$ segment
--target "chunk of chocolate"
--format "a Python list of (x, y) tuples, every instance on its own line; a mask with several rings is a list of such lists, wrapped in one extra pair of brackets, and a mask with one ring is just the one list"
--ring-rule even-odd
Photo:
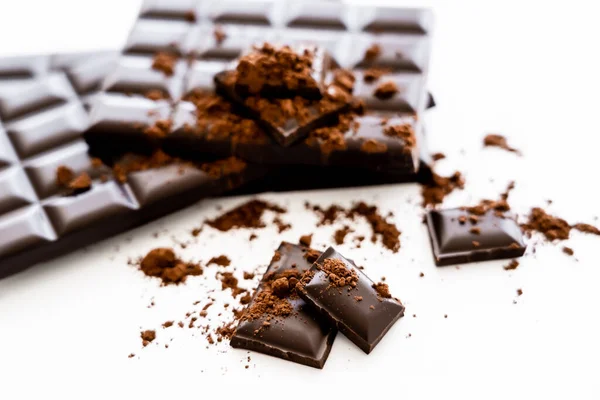
[(376, 284), (367, 277), (352, 261), (347, 259), (330, 247), (317, 259), (312, 267), (303, 277), (297, 287), (299, 296), (337, 326), (340, 331), (367, 354), (371, 352), (398, 319), (404, 315), (405, 308), (399, 300), (391, 298), (386, 284)]
[(516, 221), (508, 216), (497, 215), (492, 209), (477, 217), (476, 223), (466, 221), (470, 219), (469, 211), (458, 208), (439, 211), (430, 211), (427, 215), (427, 222), (436, 266), (444, 266), (479, 261), (503, 259), (520, 257), (524, 254), (526, 247), (521, 230)]
[(259, 352), (316, 368), (322, 368), (329, 354), (337, 329), (297, 296), (295, 285), (304, 273), (309, 270), (312, 264), (307, 258), (312, 250), (306, 247), (283, 242), (279, 247), (268, 268), (259, 285), (255, 295), (244, 311), (239, 324), (231, 340), (231, 346)]
[[(262, 128), (282, 146), (288, 146), (307, 136), (311, 131), (329, 124), (335, 123), (338, 115), (349, 109), (351, 99), (344, 91), (334, 86), (330, 86), (325, 97), (319, 100), (312, 100), (300, 97), (284, 99), (272, 99), (256, 96), (242, 97), (237, 93), (235, 85), (235, 76), (233, 71), (226, 71), (215, 75), (214, 79), (217, 92), (245, 110)], [(330, 93), (330, 88), (338, 92), (345, 95), (340, 97)]]

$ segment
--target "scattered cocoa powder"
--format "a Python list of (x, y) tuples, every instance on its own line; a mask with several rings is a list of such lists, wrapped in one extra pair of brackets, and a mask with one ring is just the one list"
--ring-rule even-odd
[(374, 284), (373, 283), (372, 287), (377, 293), (379, 297), (386, 298), (391, 298), (391, 293), (390, 293), (388, 284), (381, 282), (378, 283)]
[(161, 119), (163, 120), (157, 120), (154, 124), (149, 126), (144, 129), (144, 134), (145, 134), (151, 137), (159, 138), (163, 138), (167, 136), (170, 132), (172, 124), (172, 120)]
[(163, 329), (164, 328), (167, 328), (172, 326), (174, 323), (174, 321), (167, 321), (162, 324)]
[(573, 256), (574, 254), (574, 250), (571, 248), (566, 246), (562, 248), (563, 253), (568, 254), (566, 255)]
[(375, 139), (366, 139), (361, 145), (361, 151), (368, 153), (385, 153), (387, 150), (387, 145), (378, 141)]
[(548, 240), (552, 241), (557, 239), (560, 240), (565, 240), (569, 238), (571, 226), (563, 219), (549, 215), (543, 209), (535, 207), (531, 210), (527, 222), (521, 225), (522, 229), (530, 236), (534, 231), (542, 233)]
[(223, 29), (221, 25), (216, 25), (213, 31), (213, 35), (217, 46), (219, 46), (224, 42), (227, 37), (227, 35)]
[(504, 136), (496, 134), (488, 134), (483, 141), (485, 147), (497, 147), (508, 151), (513, 152), (519, 155), (522, 153), (518, 150), (509, 146), (507, 140)]
[(349, 70), (343, 69), (337, 69), (333, 71), (333, 81), (336, 86), (343, 89), (348, 93), (352, 93), (353, 91), (356, 79), (353, 72)]
[(334, 239), (336, 244), (341, 246), (344, 242), (345, 238), (349, 233), (353, 231), (349, 226), (346, 225), (339, 229), (334, 232)]
[(416, 145), (416, 138), (414, 130), (412, 125), (407, 123), (402, 123), (404, 124), (399, 124), (387, 126), (384, 130), (384, 135), (391, 137), (399, 138), (403, 140), (408, 151)]
[(57, 168), (56, 173), (56, 181), (57, 185), (64, 187), (67, 187), (74, 178), (75, 176), (74, 171), (68, 167), (62, 165)]
[(243, 274), (243, 278), (246, 280), (252, 280), (254, 278), (255, 274), (250, 272), (244, 271)]
[(306, 247), (310, 247), (312, 242), (312, 234), (308, 235), (305, 235), (301, 236), (299, 240), (299, 244), (304, 246)]
[(238, 279), (230, 272), (223, 272), (217, 274), (221, 281), (222, 286), (222, 290), (231, 289), (233, 297), (235, 298), (239, 295), (247, 292), (247, 290), (239, 287), (238, 284)]
[(431, 155), (433, 161), (438, 161), (446, 158), (446, 155), (444, 153), (438, 152)]
[(377, 86), (374, 92), (374, 96), (381, 100), (386, 100), (390, 99), (399, 92), (398, 86), (395, 82), (391, 81), (384, 81)]
[(155, 340), (156, 336), (156, 332), (153, 330), (146, 330), (141, 332), (140, 336), (141, 336), (143, 346), (145, 347), (153, 341)]
[(434, 207), (442, 203), (445, 197), (451, 193), (456, 189), (463, 189), (465, 182), (461, 173), (457, 171), (451, 177), (443, 177), (433, 172), (431, 181), (422, 186), (423, 207)]
[(340, 288), (348, 285), (351, 288), (355, 288), (358, 283), (358, 274), (354, 269), (348, 268), (344, 262), (338, 259), (334, 259), (328, 258), (323, 261), (323, 264), (316, 264), (318, 269), (325, 272), (330, 282), (330, 287)]
[(354, 300), (358, 302), (359, 302), (363, 300), (363, 297), (361, 296), (354, 296)]
[(514, 270), (520, 265), (518, 261), (516, 260), (511, 260), (508, 264), (503, 267), (504, 270)]
[(368, 205), (362, 201), (353, 206), (348, 215), (352, 218), (356, 215), (364, 216), (369, 223), (373, 232), (373, 239), (377, 235), (381, 236), (382, 243), (384, 246), (393, 252), (397, 252), (400, 248), (400, 237), (401, 233), (398, 229), (395, 224), (386, 221), (386, 220), (378, 211), (377, 207)]
[(518, 290), (517, 288), (517, 295), (520, 296), (523, 294), (523, 290), (519, 288)]
[(285, 222), (278, 216), (273, 219), (273, 223), (274, 223), (278, 230), (278, 233), (281, 233), (287, 230), (291, 229), (291, 224)]
[(365, 60), (363, 61), (371, 62), (378, 58), (381, 54), (382, 53), (382, 49), (380, 45), (376, 43), (373, 43), (370, 47), (366, 49), (363, 59)]
[(184, 262), (177, 258), (173, 250), (168, 248), (157, 248), (150, 251), (141, 261), (139, 265), (140, 270), (148, 276), (160, 278), (163, 285), (184, 283), (188, 276), (197, 276), (203, 273), (202, 267), (198, 264)]
[(600, 229), (596, 228), (596, 227), (586, 223), (578, 223), (574, 225), (573, 224), (572, 228), (584, 233), (587, 233), (596, 235), (600, 235)]
[(286, 213), (285, 209), (277, 205), (261, 200), (251, 200), (235, 208), (212, 220), (208, 220), (206, 223), (210, 226), (218, 230), (225, 232), (235, 228), (261, 228), (265, 227), (265, 223), (262, 220), (263, 213), (268, 210), (279, 214)]
[(477, 234), (477, 235), (481, 234), (481, 228), (477, 227), (473, 227), (471, 228), (470, 228), (469, 232), (473, 234)]
[(152, 67), (153, 69), (161, 72), (167, 76), (172, 76), (174, 73), (175, 65), (177, 61), (177, 56), (171, 53), (162, 51), (163, 52), (158, 52), (154, 55)]
[(213, 178), (219, 178), (240, 173), (246, 169), (247, 163), (244, 161), (235, 157), (229, 157), (229, 158), (201, 164), (199, 168)]
[(321, 256), (321, 253), (318, 251), (311, 249), (309, 249), (304, 255), (304, 257), (308, 262), (313, 263)]
[(372, 83), (376, 81), (383, 76), (391, 72), (387, 69), (381, 68), (370, 68), (366, 70), (365, 70), (363, 74), (363, 78), (364, 82), (368, 83)]
[(147, 99), (155, 101), (164, 100), (168, 99), (170, 97), (163, 90), (157, 89), (153, 89), (146, 91), (144, 95)]
[(226, 267), (230, 265), (231, 261), (228, 257), (224, 255), (219, 255), (221, 256), (211, 258), (206, 265), (210, 265), (214, 264), (218, 266)]

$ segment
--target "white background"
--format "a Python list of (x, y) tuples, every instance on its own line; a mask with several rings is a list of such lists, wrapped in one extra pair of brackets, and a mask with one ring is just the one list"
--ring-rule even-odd
[[(246, 230), (224, 234), (208, 229), (180, 254), (184, 259), (206, 260), (223, 253), (228, 254), (239, 272), (264, 268), (281, 239), (296, 241), (299, 235), (314, 231), (317, 248), (330, 244), (333, 228), (315, 228), (316, 218), (302, 207), (305, 200), (325, 205), (363, 200), (395, 213), (394, 220), (403, 232), (401, 252), (395, 254), (369, 243), (355, 250), (350, 241), (338, 250), (361, 263), (375, 280), (385, 275), (393, 293), (406, 302), (407, 314), (368, 357), (339, 334), (324, 370), (317, 370), (254, 353), (248, 370), (247, 354), (224, 345), (208, 348), (200, 333), (187, 329), (157, 330), (157, 342), (142, 350), (139, 329), (157, 328), (166, 320), (182, 318), (214, 283), (215, 266), (183, 286), (162, 288), (127, 264), (127, 259), (137, 257), (154, 247), (192, 239), (188, 232), (218, 212), (215, 206), (233, 207), (246, 199), (208, 200), (147, 226), (51, 262), (0, 282), (0, 398), (151, 398), (170, 395), (189, 398), (222, 397), (301, 397), (387, 393), (395, 398), (599, 398), (600, 392), (599, 257), (600, 238), (576, 233), (565, 244), (575, 249), (576, 258), (564, 256), (559, 245), (537, 245), (537, 254), (528, 253), (516, 271), (503, 271), (501, 261), (444, 268), (434, 267), (425, 228), (420, 222), (419, 189), (416, 185), (396, 185), (376, 188), (269, 195), (262, 196), (290, 208), (284, 219), (294, 227), (280, 236), (271, 226), (258, 232), (259, 238), (249, 244)], [(468, 187), (447, 199), (447, 206), (469, 204), (483, 197), (496, 198), (512, 178), (518, 183), (510, 201), (520, 214), (552, 198), (550, 210), (572, 222), (598, 222), (598, 115), (600, 79), (598, 10), (593, 1), (496, 1), (426, 1), (434, 7), (437, 19), (430, 86), (439, 105), (427, 117), (431, 150), (446, 152), (448, 159), (439, 163), (439, 172), (465, 171)], [(138, 8), (138, 1), (1, 0), (0, 5), (0, 55), (118, 48), (122, 45)], [(526, 155), (521, 158), (499, 150), (481, 148), (481, 138), (488, 132), (501, 132)], [(214, 318), (220, 307), (214, 305), (210, 315)], [(156, 306), (146, 308), (153, 298)]]

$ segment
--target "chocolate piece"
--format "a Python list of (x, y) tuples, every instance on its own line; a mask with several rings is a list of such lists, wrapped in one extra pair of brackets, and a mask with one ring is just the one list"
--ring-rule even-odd
[(282, 146), (288, 146), (305, 137), (313, 130), (335, 122), (337, 116), (350, 107), (349, 98), (338, 99), (332, 96), (327, 96), (320, 100), (313, 100), (297, 97), (290, 99), (270, 99), (258, 97), (242, 97), (237, 93), (232, 70), (217, 74), (214, 78), (217, 92), (244, 109), (262, 128)]
[(319, 257), (298, 286), (299, 294), (306, 302), (317, 309), (333, 323), (337, 326), (340, 331), (367, 354), (371, 352), (396, 321), (404, 315), (404, 307), (399, 300), (388, 298), (387, 285), (376, 284), (372, 281), (351, 261), (347, 259), (330, 247)]
[(265, 43), (260, 46), (256, 46), (249, 52), (240, 58), (235, 69), (231, 75), (235, 90), (240, 97), (257, 96), (269, 98), (292, 98), (298, 96), (316, 101), (323, 97), (325, 76), (331, 65), (331, 57), (323, 48), (303, 45), (292, 47), (286, 45), (276, 46)]
[(232, 347), (256, 351), (317, 368), (323, 368), (332, 346), (337, 330), (295, 294), (294, 284), (313, 264), (305, 259), (309, 249), (305, 247), (283, 242), (275, 253), (279, 257), (274, 257), (258, 287), (257, 292), (245, 310), (241, 320), (231, 340)]
[[(479, 216), (475, 226), (470, 223), (461, 223), (461, 217), (469, 217), (468, 211), (461, 209), (449, 209), (440, 211), (430, 211), (427, 215), (427, 222), (436, 266), (441, 266), (480, 261), (520, 257), (525, 253), (526, 247), (523, 236), (518, 224), (507, 216), (498, 216), (492, 209)], [(473, 226), (477, 228), (479, 233), (472, 231)]]

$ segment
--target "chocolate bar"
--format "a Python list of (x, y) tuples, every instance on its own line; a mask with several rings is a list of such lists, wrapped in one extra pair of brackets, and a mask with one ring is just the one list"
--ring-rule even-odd
[(396, 321), (404, 315), (405, 308), (399, 300), (391, 298), (386, 284), (376, 284), (372, 281), (351, 261), (347, 259), (330, 247), (317, 259), (312, 267), (303, 277), (297, 288), (299, 296), (334, 324), (347, 337), (367, 354), (371, 352)]
[(516, 221), (508, 216), (498, 215), (493, 210), (489, 210), (482, 215), (476, 216), (461, 208), (438, 211), (434, 210), (427, 213), (427, 223), (435, 262), (437, 266), (445, 266), (471, 262), (521, 257), (527, 248), (520, 228)]
[(302, 275), (311, 268), (312, 262), (321, 254), (306, 247), (283, 242), (275, 253), (267, 270), (253, 298), (246, 308), (243, 314), (230, 343), (232, 347), (256, 351), (316, 368), (323, 368), (330, 351), (337, 332), (336, 328), (298, 297), (295, 287)]
[[(200, 198), (223, 193), (263, 174), (263, 169), (253, 166), (219, 176), (218, 164), (212, 169), (204, 171), (185, 164), (134, 172), (127, 177), (125, 183), (106, 179), (107, 168), (95, 166), (82, 135), (91, 123), (85, 105), (94, 101), (94, 95), (105, 73), (112, 68), (116, 58), (114, 53), (24, 57), (0, 61), (0, 187), (0, 278), (35, 264), (71, 251), (139, 225), (195, 202)], [(65, 167), (77, 174), (85, 174), (90, 177), (91, 185), (83, 190), (64, 193), (57, 180), (58, 167)]]
[[(275, 1), (251, 2), (229, 1), (218, 2), (192, 1), (165, 6), (156, 2), (146, 3), (125, 47), (118, 67), (105, 82), (106, 93), (96, 104), (96, 108), (105, 111), (96, 113), (90, 131), (85, 135), (91, 145), (110, 142), (116, 146), (121, 141), (131, 148), (161, 147), (171, 155), (195, 160), (236, 155), (252, 162), (276, 164), (347, 165), (385, 171), (416, 173), (419, 142), (407, 147), (401, 139), (395, 142), (388, 139), (383, 129), (358, 128), (364, 121), (358, 117), (351, 130), (339, 124), (334, 113), (326, 118), (336, 133), (319, 130), (299, 132), (308, 135), (307, 139), (282, 150), (259, 126), (247, 128), (243, 139), (234, 132), (228, 132), (218, 120), (207, 126), (195, 103), (182, 102), (176, 105), (171, 132), (160, 138), (148, 138), (142, 124), (129, 121), (139, 129), (117, 129), (115, 122), (123, 117), (109, 111), (117, 106), (126, 116), (142, 108), (152, 108), (145, 100), (163, 104), (166, 108), (182, 94), (186, 101), (201, 94), (215, 94), (214, 76), (230, 68), (232, 62), (257, 43), (271, 42), (294, 47), (304, 45), (316, 46), (331, 55), (332, 65), (352, 71), (355, 76), (353, 95), (367, 106), (367, 119), (405, 118), (418, 115), (412, 122), (412, 130), (419, 133), (422, 128), (418, 118), (428, 101), (425, 85), (429, 61), (431, 14), (428, 10), (365, 6), (309, 1), (283, 2)], [(152, 68), (157, 52), (168, 52), (173, 56), (172, 75), (167, 75)], [(236, 106), (229, 111), (241, 117), (248, 117)], [(330, 71), (325, 78), (326, 85), (335, 79), (334, 71)], [(373, 82), (373, 70), (382, 75)]]

